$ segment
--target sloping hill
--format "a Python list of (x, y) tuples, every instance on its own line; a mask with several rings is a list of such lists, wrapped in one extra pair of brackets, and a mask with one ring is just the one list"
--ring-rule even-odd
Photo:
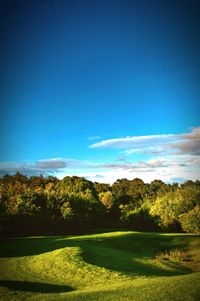
[(1, 269), (0, 278), (0, 300), (97, 300), (101, 301), (112, 300), (190, 300), (200, 300), (200, 294), (199, 251), (200, 240), (198, 235), (145, 233), (133, 232), (113, 232), (80, 236), (58, 237), (36, 237), (1, 240), (0, 257), (0, 265)]

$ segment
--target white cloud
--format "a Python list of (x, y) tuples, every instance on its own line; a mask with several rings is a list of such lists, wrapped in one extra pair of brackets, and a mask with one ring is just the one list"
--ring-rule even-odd
[(110, 163), (98, 164), (100, 163), (83, 163), (81, 168), (77, 169), (71, 169), (67, 171), (64, 169), (59, 171), (58, 177), (63, 178), (66, 174), (71, 176), (74, 175), (84, 177), (92, 181), (106, 182), (111, 184), (118, 179), (123, 178), (132, 179), (136, 177), (141, 179), (146, 182), (150, 182), (156, 179), (160, 179), (166, 182), (171, 182), (171, 179), (186, 179), (197, 180), (200, 176), (198, 158), (193, 156), (191, 161), (191, 156), (183, 156), (175, 157), (177, 156), (164, 158), (162, 157), (153, 158), (149, 160), (133, 162), (129, 161), (121, 162), (117, 161)]
[[(3, 175), (7, 173), (14, 173), (18, 171), (29, 176), (42, 174), (46, 176), (53, 174), (59, 178), (62, 178), (68, 175), (73, 176), (74, 175), (84, 177), (93, 181), (112, 183), (120, 178), (132, 179), (137, 177), (146, 182), (150, 182), (155, 179), (160, 179), (168, 183), (173, 178), (182, 178), (194, 180), (198, 179), (200, 175), (199, 169), (200, 163), (199, 157), (195, 156), (191, 157), (192, 156), (184, 156), (163, 158), (164, 157), (159, 157), (144, 161), (132, 162), (131, 161), (121, 162), (116, 161), (114, 162), (101, 164), (81, 161), (62, 159), (57, 159), (41, 160), (32, 164), (26, 163), (21, 164), (17, 163), (0, 163), (0, 174)], [(43, 163), (38, 165), (38, 162)], [(62, 164), (63, 161), (66, 164)]]
[(143, 149), (146, 145), (158, 143), (162, 143), (166, 141), (171, 141), (174, 137), (174, 135), (168, 135), (162, 134), (164, 135), (158, 135), (140, 136), (136, 136), (121, 138), (115, 138), (101, 141), (90, 145), (89, 147), (92, 148), (110, 148), (129, 149), (133, 149), (131, 148), (139, 149)]
[(191, 129), (193, 130), (190, 133), (174, 134), (150, 135), (146, 136), (134, 136), (122, 138), (115, 138), (101, 141), (90, 145), (89, 148), (107, 148), (122, 149), (125, 154), (143, 153), (144, 154), (165, 154), (169, 155), (174, 153), (181, 154), (200, 155), (200, 127)]
[(96, 168), (110, 169), (121, 170), (128, 170), (133, 172), (137, 171), (138, 172), (142, 171), (146, 171), (146, 172), (152, 169), (164, 167), (168, 167), (167, 162), (162, 158), (156, 158), (158, 159), (153, 159), (146, 161), (131, 162), (117, 163), (113, 163), (99, 164), (93, 167)]
[[(155, 179), (159, 179), (167, 183), (172, 181), (170, 180), (172, 179), (176, 179), (176, 181), (180, 181), (178, 179), (195, 180), (199, 178), (199, 174), (196, 174), (192, 172), (189, 173), (180, 168), (173, 166), (175, 167), (170, 169), (162, 168), (145, 170), (137, 169), (133, 172), (133, 170), (125, 169), (106, 169), (102, 171), (98, 171), (98, 178), (96, 172), (96, 171), (91, 172), (93, 171), (85, 172), (83, 171), (75, 175), (79, 176), (84, 177), (94, 182), (97, 181), (97, 182), (108, 183), (112, 184), (114, 182), (118, 179), (125, 178), (130, 179), (139, 178), (143, 180), (144, 182), (149, 183)], [(72, 174), (69, 175), (73, 175), (73, 172)]]
[[(125, 156), (121, 162), (108, 163), (97, 166), (102, 169), (103, 174), (106, 170), (111, 171), (110, 177), (115, 179), (124, 177), (129, 178), (138, 177), (148, 182), (156, 178), (168, 182), (172, 179), (190, 179), (195, 180), (200, 178), (200, 127), (192, 128), (188, 133), (155, 135), (143, 136), (135, 136), (103, 140), (97, 143), (90, 145), (90, 148), (106, 149), (108, 148), (119, 149)], [(151, 160), (144, 160), (133, 162), (127, 158), (132, 154), (139, 154), (140, 156), (146, 155), (151, 156)], [(107, 172), (104, 177), (107, 178), (108, 174)]]
[[(85, 177), (93, 181), (106, 182), (111, 183), (120, 178), (132, 179), (136, 177), (140, 178), (146, 182), (150, 182), (155, 179), (160, 179), (166, 182), (172, 181), (169, 179), (182, 179), (180, 178), (195, 180), (200, 178), (200, 158), (199, 154), (200, 148), (200, 127), (192, 129), (189, 133), (176, 134), (178, 135), (169, 134), (145, 136), (138, 136), (115, 139), (104, 140), (100, 142), (91, 145), (90, 148), (115, 148), (119, 149), (118, 159), (107, 160), (105, 153), (105, 159), (103, 163), (91, 161), (78, 160), (74, 159), (56, 158), (39, 160), (32, 163), (18, 163), (6, 162), (0, 163), (0, 176), (8, 173), (12, 174), (18, 171), (29, 176), (42, 174), (46, 176), (52, 174), (60, 178), (74, 175)], [(127, 154), (139, 153), (139, 160), (138, 156), (134, 156), (134, 161)], [(126, 155), (121, 156), (121, 149)], [(148, 156), (143, 156), (143, 154), (148, 154)]]

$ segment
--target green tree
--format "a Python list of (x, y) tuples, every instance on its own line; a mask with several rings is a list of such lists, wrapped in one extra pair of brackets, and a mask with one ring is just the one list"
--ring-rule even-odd
[(196, 205), (193, 209), (186, 213), (184, 213), (179, 216), (179, 220), (183, 230), (186, 232), (196, 233), (200, 234), (200, 205)]
[(111, 191), (111, 186), (108, 184), (95, 182), (94, 185), (95, 191), (96, 189), (97, 194), (101, 194), (99, 193), (103, 192)]
[(150, 212), (152, 215), (157, 216), (160, 218), (160, 225), (166, 228), (179, 223), (179, 216), (182, 214), (186, 214), (196, 206), (200, 204), (200, 190), (192, 185), (193, 186), (187, 187), (183, 186), (182, 188), (179, 188), (174, 191), (167, 192), (166, 194), (157, 197), (155, 201), (151, 207)]
[(69, 202), (64, 202), (60, 209), (61, 211), (62, 216), (65, 220), (69, 222), (72, 221), (74, 215), (73, 210)]
[(156, 218), (154, 217), (150, 214), (148, 209), (143, 206), (139, 208), (135, 208), (131, 210), (130, 205), (121, 205), (120, 207), (122, 212), (121, 219), (124, 224), (124, 225), (133, 230), (142, 231), (153, 231), (158, 230), (158, 226)]
[(109, 209), (113, 206), (114, 200), (114, 199), (113, 195), (111, 191), (105, 191), (107, 192), (102, 192), (99, 194), (99, 198), (103, 205), (108, 209)]

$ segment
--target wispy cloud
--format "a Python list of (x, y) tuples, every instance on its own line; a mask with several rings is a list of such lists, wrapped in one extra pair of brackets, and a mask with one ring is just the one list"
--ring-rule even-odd
[[(5, 162), (0, 163), (0, 175), (8, 174), (13, 174), (18, 171), (29, 176), (42, 174), (46, 176), (50, 175), (54, 175), (60, 178), (74, 175), (85, 177), (94, 181), (107, 182), (111, 183), (119, 178), (125, 177), (129, 179), (136, 177), (140, 178), (147, 182), (149, 182), (156, 178), (168, 182), (172, 179), (190, 179), (194, 180), (200, 178), (200, 126), (192, 129), (189, 133), (156, 135), (144, 136), (137, 136), (105, 140), (95, 143), (90, 146), (92, 149), (99, 148), (114, 148), (119, 150), (117, 158), (111, 157), (107, 158), (105, 152), (104, 160), (94, 162), (93, 160), (88, 161), (65, 158), (55, 158), (45, 159), (27, 163)], [(139, 155), (132, 157), (133, 154), (139, 153)]]
[(113, 183), (116, 179), (123, 178), (131, 179), (138, 177), (147, 182), (154, 180), (155, 178), (160, 179), (166, 182), (169, 182), (171, 178), (197, 179), (200, 175), (199, 168), (200, 164), (200, 160), (198, 156), (188, 156), (183, 156), (166, 158), (158, 157), (152, 159), (133, 162), (129, 160), (119, 162), (119, 161), (100, 163), (80, 161), (58, 158), (42, 160), (31, 163), (15, 163), (9, 162), (0, 163), (0, 175), (9, 174), (13, 174), (18, 171), (29, 176), (43, 174), (44, 176), (53, 175), (57, 176), (58, 178), (62, 178), (67, 175), (71, 176), (73, 175), (82, 176), (94, 181)]
[(92, 148), (113, 148), (126, 149), (130, 149), (134, 148), (139, 150), (142, 149), (148, 144), (162, 143), (167, 141), (171, 141), (174, 137), (174, 135), (168, 135), (164, 134), (162, 135), (157, 135), (139, 136), (135, 136), (120, 138), (116, 138), (104, 140), (90, 145), (89, 147)]
[(178, 136), (176, 141), (169, 144), (169, 148), (175, 149), (178, 154), (185, 154), (196, 155), (200, 155), (200, 127), (196, 127), (198, 128), (193, 128), (192, 132), (187, 134), (182, 134)]
[(165, 160), (161, 158), (157, 159), (152, 159), (147, 161), (131, 162), (118, 163), (106, 164), (99, 164), (93, 167), (97, 168), (121, 170), (128, 170), (133, 172), (137, 171), (138, 172), (142, 171), (142, 172), (151, 170), (157, 168), (169, 167), (169, 166)]
[(6, 162), (1, 162), (0, 165), (0, 175), (9, 174), (13, 174), (17, 172), (18, 171), (29, 176), (33, 175), (37, 175), (41, 174), (46, 175), (53, 174), (63, 169), (74, 167), (78, 165), (78, 162), (76, 161), (59, 158), (52, 158), (50, 159), (40, 160), (33, 163), (26, 163)]
[(69, 165), (73, 164), (73, 161), (67, 161), (61, 158), (52, 158), (54, 159), (40, 160), (35, 162), (34, 166), (35, 168), (48, 170), (49, 169), (58, 169), (63, 168)]
[(101, 141), (90, 145), (89, 148), (107, 148), (122, 149), (125, 154), (141, 153), (146, 154), (171, 154), (169, 153), (176, 154), (181, 154), (200, 155), (200, 127), (191, 129), (193, 130), (189, 133), (173, 134), (151, 135), (145, 136), (133, 136), (121, 138), (115, 138)]

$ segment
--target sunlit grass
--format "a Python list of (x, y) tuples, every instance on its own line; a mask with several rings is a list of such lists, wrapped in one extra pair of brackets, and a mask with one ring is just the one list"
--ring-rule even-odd
[(158, 260), (154, 258), (160, 254), (186, 254), (198, 267), (199, 261), (199, 236), (179, 234), (165, 235), (154, 233), (144, 233), (125, 231), (80, 236), (58, 237), (37, 237), (1, 240), (0, 265), (1, 270), (0, 277), (0, 289), (2, 300), (67, 300), (118, 300), (198, 300), (200, 292), (199, 285), (200, 273), (192, 273), (194, 267), (182, 264), (181, 260)]

